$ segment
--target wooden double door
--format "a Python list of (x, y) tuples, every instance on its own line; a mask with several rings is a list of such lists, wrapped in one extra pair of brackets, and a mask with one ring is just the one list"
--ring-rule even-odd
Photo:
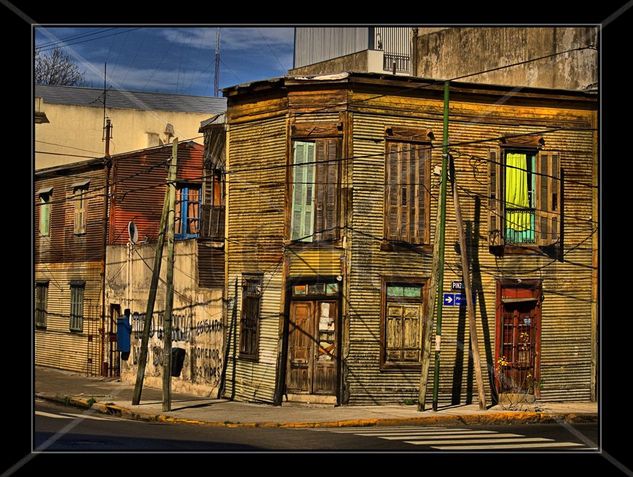
[(286, 384), (287, 392), (295, 394), (313, 394), (336, 395), (338, 349), (337, 337), (338, 325), (338, 305), (336, 300), (313, 300), (291, 301), (288, 346), (287, 380)]

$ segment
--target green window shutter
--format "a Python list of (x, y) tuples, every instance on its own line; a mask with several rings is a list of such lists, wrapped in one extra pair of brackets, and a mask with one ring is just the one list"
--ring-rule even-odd
[(40, 195), (40, 206), (39, 210), (40, 218), (40, 235), (44, 236), (48, 236), (50, 232), (50, 209), (51, 205), (49, 201), (50, 201), (50, 196), (46, 195)]
[(315, 145), (311, 142), (296, 141), (294, 144), (293, 178), (292, 206), (291, 227), (291, 240), (313, 241), (312, 237), (314, 225), (314, 204), (315, 186), (314, 188), (315, 174)]

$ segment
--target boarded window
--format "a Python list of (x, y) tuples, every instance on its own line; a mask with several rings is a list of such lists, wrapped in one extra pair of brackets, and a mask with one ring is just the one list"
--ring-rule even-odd
[(384, 337), (383, 347), (385, 364), (408, 365), (419, 365), (421, 354), (420, 340), (423, 292), (423, 286), (419, 284), (405, 283), (401, 284), (395, 283), (387, 283), (384, 292), (385, 296)]
[(78, 235), (86, 233), (87, 203), (87, 199), (88, 185), (74, 188), (74, 193), (73, 197), (74, 205), (74, 234)]
[(71, 292), (70, 309), (70, 330), (79, 332), (83, 331), (83, 307), (85, 283), (81, 282), (71, 282), (70, 288)]
[(428, 237), (430, 202), (429, 185), (430, 171), (430, 146), (424, 144), (387, 140), (386, 145), (385, 178), (385, 236), (387, 240), (399, 241), (416, 244), (428, 243)]
[(175, 238), (180, 239), (197, 238), (199, 234), (200, 212), (200, 185), (182, 185), (178, 184), (176, 192), (175, 215)]
[(312, 141), (293, 141), (293, 175), (291, 229), (291, 239), (308, 242), (338, 238), (339, 173), (340, 139), (323, 139)]
[(47, 325), (47, 308), (48, 286), (48, 282), (37, 282), (35, 290), (35, 323), (36, 327), (41, 328), (45, 328)]
[(244, 279), (243, 284), (242, 307), (242, 312), (240, 326), (240, 356), (243, 357), (257, 359), (258, 355), (259, 321), (260, 323), (260, 303), (262, 291), (262, 277), (250, 277)]
[(49, 236), (50, 232), (51, 198), (51, 192), (45, 193), (39, 193), (39, 232), (41, 236)]
[(489, 226), (489, 242), (491, 246), (510, 244), (537, 244), (542, 246), (553, 245), (559, 242), (561, 227), (561, 173), (558, 152), (503, 148), (501, 156), (495, 151), (490, 151)]

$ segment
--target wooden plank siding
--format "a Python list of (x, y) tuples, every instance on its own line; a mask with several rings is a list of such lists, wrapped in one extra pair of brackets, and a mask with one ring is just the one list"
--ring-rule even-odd
[[(394, 277), (423, 282), (430, 278), (440, 178), (432, 172), (441, 166), (442, 122), (443, 103), (440, 86), (417, 88), (416, 80), (350, 72), (347, 81), (340, 77), (318, 80), (290, 78), (228, 89), (227, 260), (226, 286), (228, 298), (232, 298), (235, 278), (240, 286), (243, 273), (264, 272), (259, 361), (237, 360), (235, 389), (238, 399), (271, 401), (275, 385), (286, 280), (295, 276), (342, 275), (342, 375), (340, 402), (355, 405), (404, 403), (417, 400), (420, 374), (419, 367), (381, 367), (382, 283)], [(535, 89), (509, 94), (500, 86), (452, 84), (449, 135), (460, 190), (462, 214), (471, 242), (470, 258), (474, 269), (472, 281), (476, 292), (477, 331), (487, 395), (491, 395), (495, 362), (496, 286), (499, 279), (516, 278), (541, 280), (543, 292), (540, 357), (540, 400), (590, 400), (592, 377), (592, 310), (596, 302), (592, 255), (598, 219), (595, 215), (593, 181), (596, 100), (588, 95)], [(504, 254), (489, 248), (489, 159), (493, 151), (501, 159), (500, 137), (519, 134), (540, 134), (545, 142), (544, 153), (557, 155), (565, 180), (561, 193), (563, 251), (545, 250), (535, 247), (504, 248)], [(343, 230), (338, 241), (314, 244), (293, 244), (288, 241), (290, 198), (287, 185), (293, 177), (284, 167), (292, 158), (292, 125), (326, 123), (335, 121), (343, 124), (339, 222)], [(385, 132), (388, 127), (431, 132), (434, 136), (430, 153), (430, 210), (426, 210), (428, 242), (415, 247), (385, 246)], [(476, 388), (469, 356), (469, 335), (465, 309), (444, 307), (439, 397), (441, 404), (472, 403)], [(447, 204), (444, 291), (451, 292), (451, 282), (462, 279), (452, 194), (448, 193)], [(241, 289), (238, 285), (237, 307), (241, 307)], [(227, 396), (231, 391), (230, 378), (227, 382)], [(433, 381), (432, 365), (428, 383)]]

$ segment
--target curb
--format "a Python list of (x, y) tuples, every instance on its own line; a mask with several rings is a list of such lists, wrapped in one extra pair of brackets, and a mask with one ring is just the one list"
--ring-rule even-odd
[(135, 411), (129, 408), (105, 402), (97, 402), (92, 398), (84, 398), (36, 393), (37, 398), (80, 408), (93, 410), (100, 413), (136, 420), (155, 422), (196, 425), (210, 427), (239, 428), (322, 428), (414, 425), (487, 425), (531, 424), (577, 423), (598, 423), (598, 413), (555, 413), (510, 411), (485, 414), (440, 415), (432, 415), (415, 417), (393, 418), (345, 419), (334, 421), (301, 421), (289, 422), (267, 421), (254, 422), (210, 421), (169, 416), (165, 414), (155, 414)]

